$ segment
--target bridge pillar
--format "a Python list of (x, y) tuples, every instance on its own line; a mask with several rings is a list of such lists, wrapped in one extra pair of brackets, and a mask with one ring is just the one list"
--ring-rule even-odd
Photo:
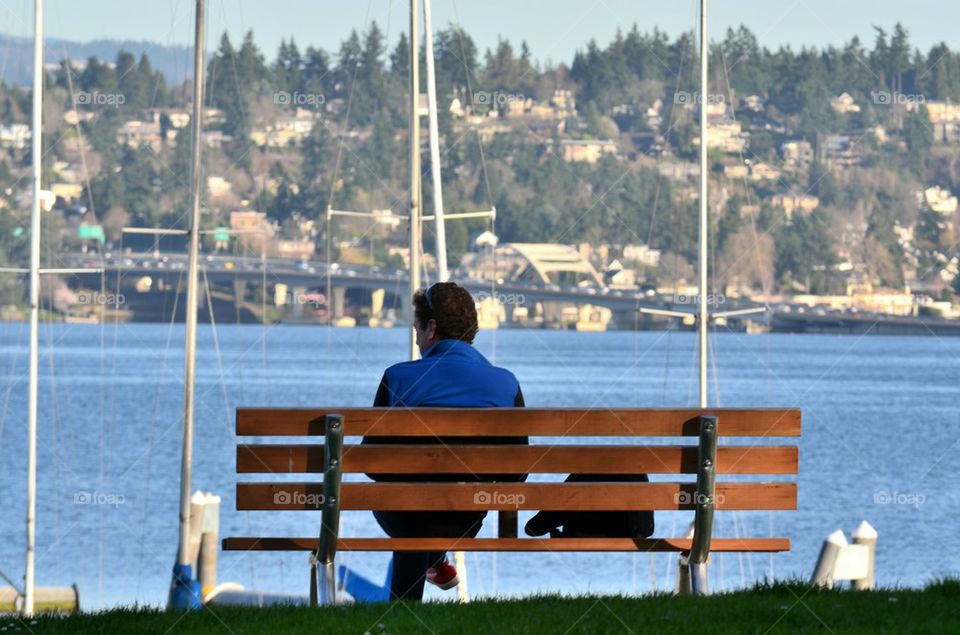
[(199, 285), (198, 284), (197, 303), (198, 311), (206, 310), (207, 304), (207, 294), (205, 288)]
[(371, 318), (378, 318), (382, 317), (385, 295), (385, 288), (379, 288), (371, 292), (371, 312), (370, 314)]
[(514, 321), (514, 310), (516, 307), (516, 302), (505, 302), (503, 305), (503, 312), (504, 322), (511, 325)]
[(578, 319), (576, 325), (576, 329), (580, 331), (605, 331), (611, 318), (611, 310), (605, 307), (599, 307), (588, 304), (578, 306)]
[(496, 297), (484, 297), (478, 304), (478, 318), (480, 329), (495, 329), (499, 326), (502, 313), (502, 306)]
[(288, 286), (283, 283), (277, 283), (274, 287), (274, 306), (279, 307), (286, 305), (287, 301)]
[(563, 319), (562, 312), (562, 307), (560, 303), (556, 302), (542, 302), (543, 320), (544, 324), (562, 324)]
[(236, 278), (233, 283), (234, 291), (234, 301), (235, 309), (242, 309), (245, 300), (246, 290), (246, 281), (240, 278)]
[(294, 317), (303, 317), (305, 305), (306, 303), (307, 287), (300, 286), (298, 287), (293, 287), (291, 302), (291, 312)]
[(333, 318), (336, 319), (343, 317), (345, 305), (345, 301), (346, 287), (332, 287), (332, 298), (330, 298), (332, 314)]
[(639, 324), (645, 323), (646, 317), (636, 309), (631, 309), (627, 310), (621, 309), (612, 312), (611, 321), (614, 322), (617, 328), (623, 330), (637, 330)]

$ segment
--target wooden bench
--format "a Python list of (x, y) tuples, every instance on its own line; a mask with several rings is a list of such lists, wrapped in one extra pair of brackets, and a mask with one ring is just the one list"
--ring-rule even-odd
[[(644, 551), (681, 553), (681, 592), (706, 593), (706, 564), (710, 552), (777, 552), (790, 550), (789, 537), (713, 537), (714, 510), (796, 510), (797, 488), (794, 480), (717, 482), (716, 475), (797, 475), (798, 446), (783, 444), (783, 437), (800, 437), (801, 415), (798, 409), (457, 409), (435, 408), (398, 409), (372, 408), (288, 409), (238, 408), (237, 436), (297, 437), (299, 444), (238, 444), (236, 451), (237, 473), (323, 475), (305, 482), (237, 482), (236, 510), (323, 510), (318, 535), (298, 537), (257, 536), (225, 538), (222, 545), (225, 551), (314, 551), (311, 601), (335, 602), (334, 561), (337, 551)], [(694, 537), (626, 538), (517, 538), (517, 510), (692, 510), (694, 517)], [(338, 535), (340, 510), (488, 510), (500, 512), (498, 538), (359, 538)], [(635, 474), (696, 475), (671, 482), (468, 482), (342, 482), (342, 473), (459, 474), (478, 474)], [(344, 445), (344, 437), (368, 436), (444, 437), (448, 443), (441, 445)], [(450, 444), (448, 437), (530, 437), (530, 445)], [(641, 444), (635, 437), (678, 437), (673, 445)], [(749, 437), (749, 445), (717, 444), (718, 437)]]

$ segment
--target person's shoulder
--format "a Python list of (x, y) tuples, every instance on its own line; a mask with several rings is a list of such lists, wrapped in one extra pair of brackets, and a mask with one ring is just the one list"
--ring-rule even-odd
[(385, 377), (394, 376), (408, 372), (417, 368), (421, 360), (408, 360), (391, 365), (385, 370), (384, 375)]
[(403, 378), (414, 379), (421, 377), (424, 373), (429, 372), (430, 368), (434, 365), (423, 359), (405, 361), (393, 364), (386, 369), (384, 373), (384, 378), (390, 383), (395, 383)]
[(492, 372), (496, 373), (505, 381), (509, 381), (519, 386), (519, 381), (513, 372), (503, 367), (497, 366), (491, 364), (490, 368)]

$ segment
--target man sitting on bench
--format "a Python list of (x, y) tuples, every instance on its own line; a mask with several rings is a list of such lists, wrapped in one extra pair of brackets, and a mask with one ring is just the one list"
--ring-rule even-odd
[[(421, 407), (522, 407), (524, 403), (519, 383), (510, 371), (494, 366), (471, 345), (479, 329), (475, 301), (468, 291), (454, 282), (432, 284), (426, 291), (418, 291), (413, 298), (414, 317), (413, 324), (422, 359), (393, 365), (384, 372), (373, 406), (406, 408)], [(487, 512), (373, 511), (376, 521), (390, 537), (476, 537)], [(391, 585), (391, 599), (422, 600), (425, 579), (444, 590), (458, 585), (457, 571), (443, 552), (394, 552)], [(527, 437), (371, 437), (364, 438), (363, 444), (527, 444)], [(522, 481), (526, 475), (477, 475), (473, 474), (427, 475), (368, 474), (374, 481), (431, 481), (435, 482)]]

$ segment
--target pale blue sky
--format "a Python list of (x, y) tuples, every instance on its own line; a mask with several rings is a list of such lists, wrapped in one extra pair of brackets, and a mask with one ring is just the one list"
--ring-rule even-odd
[[(625, 28), (636, 21), (643, 31), (658, 26), (672, 36), (695, 25), (695, 0), (434, 0), (434, 23), (439, 26), (458, 21), (473, 35), (481, 51), (494, 44), (500, 34), (517, 43), (526, 38), (536, 58), (541, 60), (566, 61), (592, 37), (606, 43), (620, 26)], [(728, 26), (744, 23), (756, 33), (763, 44), (774, 47), (784, 42), (793, 46), (839, 44), (857, 33), (866, 43), (873, 40), (872, 24), (889, 29), (899, 20), (909, 28), (912, 43), (925, 51), (934, 43), (954, 40), (960, 19), (960, 2), (953, 0), (711, 0), (711, 36), (720, 38)], [(361, 29), (372, 19), (388, 30), (392, 42), (407, 25), (408, 0), (209, 0), (209, 35), (214, 45), (225, 28), (235, 36), (252, 27), (259, 45), (272, 59), (282, 37), (293, 35), (302, 49), (309, 43), (334, 51), (351, 28)], [(101, 38), (151, 40), (162, 44), (189, 43), (192, 39), (192, 0), (45, 0), (48, 36), (83, 41)], [(7, 34), (30, 35), (33, 0), (0, 0), (0, 28)]]

